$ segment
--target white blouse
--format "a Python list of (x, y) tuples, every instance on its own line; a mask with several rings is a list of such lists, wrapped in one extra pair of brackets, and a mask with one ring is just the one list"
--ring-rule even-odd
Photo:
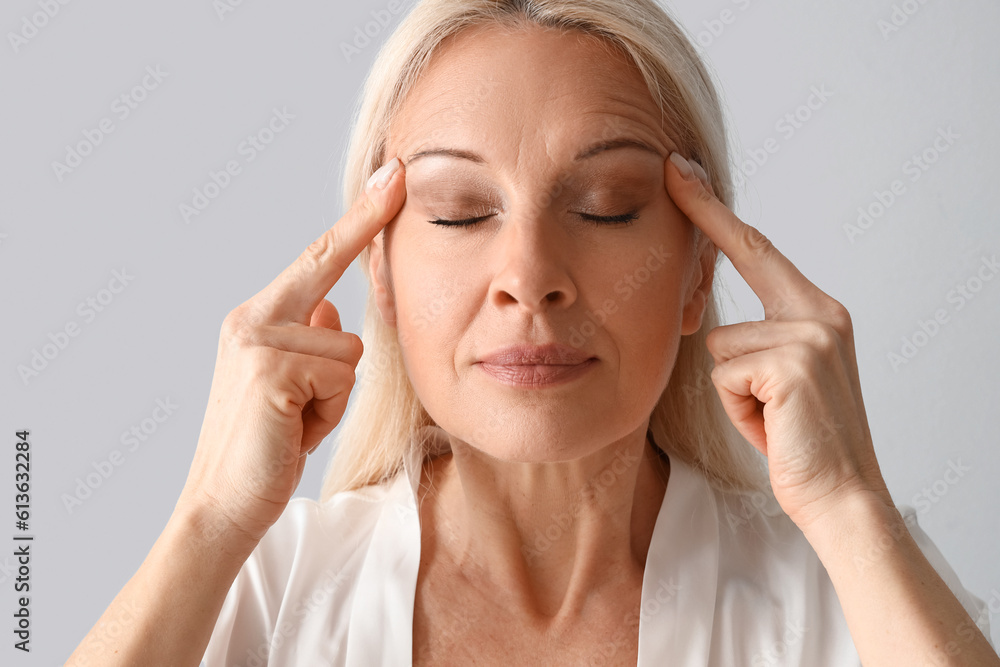
[[(670, 665), (726, 667), (778, 665), (855, 666), (861, 665), (832, 583), (807, 539), (776, 503), (757, 501), (757, 495), (722, 492), (711, 487), (700, 471), (671, 457), (669, 478), (648, 551), (638, 612), (638, 667)], [(202, 661), (204, 667), (247, 667), (299, 665), (367, 667), (412, 665), (413, 612), (420, 553), (420, 524), (415, 506), (422, 462), (418, 448), (411, 446), (402, 473), (384, 483), (338, 494), (323, 503), (307, 498), (293, 498), (244, 564), (228, 592)], [(986, 604), (966, 590), (943, 556), (917, 523), (914, 508), (900, 504), (899, 509), (919, 547), (988, 639), (990, 634)], [(431, 456), (451, 450), (447, 437), (439, 427), (430, 426)], [(613, 664), (614, 644), (611, 637), (587, 664)]]

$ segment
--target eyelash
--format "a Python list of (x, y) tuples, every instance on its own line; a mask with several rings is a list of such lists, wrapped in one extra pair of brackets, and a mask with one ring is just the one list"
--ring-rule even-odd
[[(579, 214), (586, 220), (602, 225), (629, 225), (639, 218), (638, 209), (627, 213), (615, 216), (597, 216), (583, 213)], [(460, 220), (453, 220), (437, 219), (428, 221), (429, 223), (448, 227), (470, 227), (493, 216), (485, 216), (481, 217)]]

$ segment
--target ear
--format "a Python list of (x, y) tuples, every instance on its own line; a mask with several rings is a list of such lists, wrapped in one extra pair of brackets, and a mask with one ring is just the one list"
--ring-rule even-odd
[(388, 275), (387, 264), (385, 259), (384, 238), (384, 229), (371, 242), (369, 265), (376, 305), (385, 323), (389, 326), (395, 328), (396, 324), (395, 301), (393, 288)]
[(695, 333), (701, 328), (702, 320), (711, 292), (718, 249), (705, 234), (701, 233), (699, 237), (694, 270), (683, 312), (681, 334), (688, 335)]

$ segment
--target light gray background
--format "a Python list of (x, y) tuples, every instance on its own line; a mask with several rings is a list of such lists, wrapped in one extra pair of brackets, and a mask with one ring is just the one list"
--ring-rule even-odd
[[(13, 446), (6, 447), (0, 480), (0, 555), (0, 614), (4, 639), (0, 663), (34, 665), (62, 663), (140, 564), (165, 524), (187, 475), (207, 400), (221, 321), (231, 309), (263, 288), (340, 214), (340, 164), (353, 105), (378, 46), (400, 19), (387, 0), (343, 2), (247, 0), (221, 16), (209, 0), (144, 3), (107, 0), (68, 3), (16, 53), (8, 37), (40, 10), (36, 1), (12, 0), (2, 10), (0, 192), (0, 295), (4, 317), (0, 433), (11, 444), (16, 430), (32, 430), (32, 654), (13, 650)], [(1000, 645), (1000, 541), (997, 518), (1000, 453), (996, 432), (1000, 279), (974, 283), (982, 259), (1000, 252), (996, 164), (1000, 7), (990, 0), (960, 2), (687, 0), (672, 3), (682, 23), (698, 38), (723, 88), (738, 147), (759, 151), (771, 137), (779, 148), (749, 179), (736, 212), (759, 228), (815, 283), (847, 306), (853, 316), (865, 402), (882, 469), (897, 502), (915, 504), (915, 496), (929, 490), (918, 518), (970, 590), (992, 604), (993, 641)], [(234, 158), (243, 172), (188, 225), (177, 207)], [(354, 265), (329, 296), (341, 311), (345, 329), (360, 333), (364, 279)], [(115, 130), (60, 183), (51, 165), (107, 116)], [(266, 125), (276, 106), (296, 117), (252, 163), (237, 151), (240, 142)], [(17, 370), (71, 321), (81, 329), (38, 376), (24, 383)], [(907, 189), (863, 234), (850, 240), (844, 228), (898, 178)], [(125, 120), (113, 112), (112, 101), (139, 84), (148, 65), (168, 75)], [(894, 369), (887, 359), (941, 308), (949, 318), (908, 363)], [(169, 398), (178, 409), (132, 452), (123, 448), (119, 435), (152, 416), (157, 400)], [(117, 448), (124, 461), (71, 513), (62, 501)], [(725, 276), (734, 296), (729, 322), (761, 318), (761, 305), (728, 263)], [(90, 322), (77, 307), (123, 269), (135, 279)], [(933, 146), (939, 128), (959, 136), (914, 183), (904, 163)], [(350, 62), (341, 52), (376, 11), (391, 19)], [(330, 438), (307, 469), (297, 495), (317, 497)], [(906, 5), (913, 13), (899, 29), (885, 36), (878, 25)], [(947, 294), (970, 280), (980, 291), (959, 310)], [(795, 110), (811, 117), (790, 137), (775, 124)], [(833, 93), (819, 109), (802, 108), (815, 85)], [(959, 477), (946, 474), (952, 464), (967, 470)]]

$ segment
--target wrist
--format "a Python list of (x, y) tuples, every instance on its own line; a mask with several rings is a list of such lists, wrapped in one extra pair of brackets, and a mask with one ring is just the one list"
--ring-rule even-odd
[(895, 504), (884, 482), (879, 479), (878, 483), (864, 483), (860, 481), (850, 485), (842, 485), (832, 492), (800, 509), (791, 517), (798, 527), (805, 533), (834, 529), (840, 524), (854, 515), (860, 514), (866, 516), (884, 514), (888, 509), (897, 514)]
[(866, 569), (870, 565), (888, 556), (908, 540), (912, 540), (906, 523), (888, 494), (872, 491), (857, 491), (842, 496), (828, 504), (823, 511), (815, 513), (810, 519), (799, 524), (799, 528), (824, 563), (839, 559), (850, 559), (858, 569)]
[(242, 563), (248, 558), (259, 542), (261, 538), (245, 531), (229, 516), (218, 503), (202, 502), (182, 496), (169, 520), (168, 525), (172, 526), (176, 535), (198, 551), (216, 554), (223, 554)]

